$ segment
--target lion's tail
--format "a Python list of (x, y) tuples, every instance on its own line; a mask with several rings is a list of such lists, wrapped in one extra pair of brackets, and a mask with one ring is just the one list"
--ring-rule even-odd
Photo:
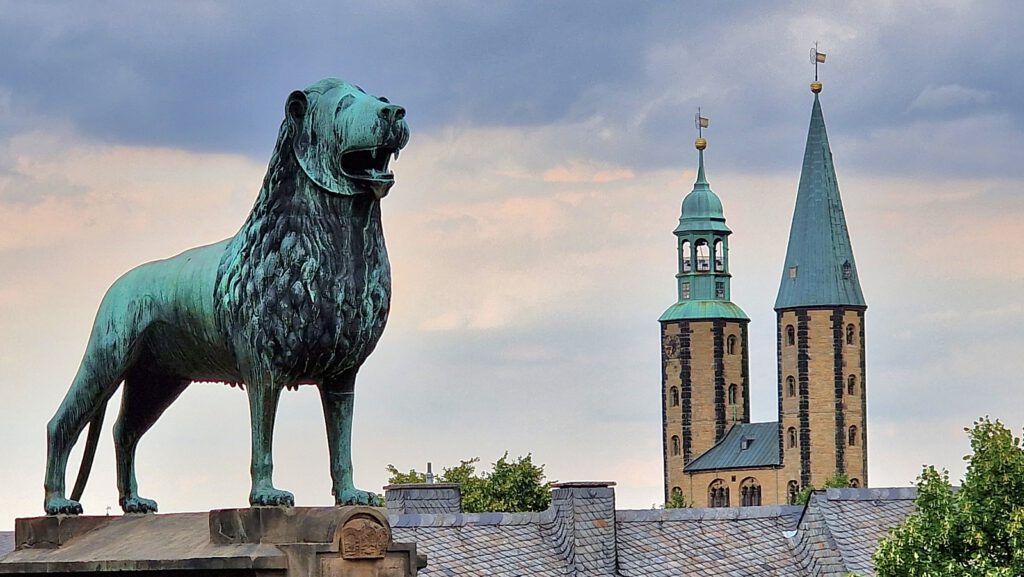
[(79, 502), (92, 468), (99, 437), (102, 427), (106, 406), (106, 401), (104, 401), (99, 408), (89, 425), (89, 430), (78, 475), (71, 494), (71, 499)]

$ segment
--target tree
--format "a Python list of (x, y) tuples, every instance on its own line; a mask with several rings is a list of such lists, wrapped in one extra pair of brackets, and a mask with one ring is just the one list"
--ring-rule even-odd
[(693, 505), (686, 501), (682, 491), (673, 491), (670, 495), (669, 499), (663, 505), (663, 509), (689, 508)]
[[(461, 484), (462, 511), (469, 512), (501, 511), (505, 512), (540, 511), (549, 507), (551, 482), (545, 480), (544, 465), (534, 465), (531, 454), (509, 461), (507, 450), (489, 472), (476, 473), (476, 465), (479, 461), (478, 457), (461, 461), (457, 467), (444, 468), (437, 482)], [(426, 479), (425, 475), (413, 469), (405, 474), (389, 463), (388, 468), (390, 484), (423, 483)]]
[(969, 462), (961, 488), (956, 491), (950, 484), (948, 471), (926, 466), (917, 481), (918, 496), (915, 502), (917, 509), (881, 543), (873, 559), (878, 577), (911, 577), (1007, 577), (1024, 575), (1024, 452), (1019, 439), (997, 419), (994, 423), (986, 417), (975, 422), (973, 428), (965, 429), (971, 440), (972, 454), (964, 458)]
[[(834, 488), (849, 488), (849, 478), (847, 474), (842, 472), (835, 472), (833, 476), (826, 480), (823, 489)], [(809, 484), (799, 491), (796, 496), (794, 504), (806, 505), (809, 500), (811, 495), (816, 489), (813, 484)]]

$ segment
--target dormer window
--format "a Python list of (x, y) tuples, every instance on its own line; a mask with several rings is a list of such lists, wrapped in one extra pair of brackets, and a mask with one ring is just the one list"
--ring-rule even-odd
[(797, 277), (797, 266), (792, 266), (788, 268), (788, 277), (791, 279), (796, 279)]
[(852, 278), (852, 266), (849, 261), (845, 261), (842, 267), (842, 276), (844, 280), (848, 280)]
[(753, 444), (754, 440), (753, 438), (747, 438), (745, 437), (741, 439), (740, 450), (747, 450)]

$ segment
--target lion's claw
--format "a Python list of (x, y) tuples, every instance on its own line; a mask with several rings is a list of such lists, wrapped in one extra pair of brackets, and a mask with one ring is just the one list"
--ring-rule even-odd
[(61, 497), (54, 497), (47, 500), (45, 504), (45, 510), (48, 515), (80, 515), (83, 511), (81, 504), (77, 501)]
[(253, 489), (250, 494), (249, 501), (252, 506), (283, 506), (290, 507), (294, 506), (294, 498), (293, 494), (287, 491), (276, 489), (272, 487), (267, 488)]
[(135, 496), (124, 498), (121, 501), (122, 510), (126, 513), (154, 513), (158, 511), (157, 503), (153, 500), (140, 497), (136, 495)]
[(377, 507), (382, 505), (380, 496), (372, 492), (365, 491), (354, 488), (348, 488), (343, 490), (339, 496), (336, 496), (336, 505), (340, 506), (347, 505), (367, 505)]

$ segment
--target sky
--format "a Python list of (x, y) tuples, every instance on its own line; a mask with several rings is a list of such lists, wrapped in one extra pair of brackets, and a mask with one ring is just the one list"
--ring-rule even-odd
[[(412, 140), (393, 167), (397, 182), (382, 206), (394, 284), (390, 324), (357, 381), (354, 457), (356, 485), (378, 492), (387, 481), (386, 466), (440, 469), (477, 456), (485, 469), (503, 454), (532, 455), (552, 481), (615, 480), (618, 508), (646, 508), (662, 503), (659, 315), (675, 301), (675, 224), (695, 175), (693, 114), (699, 105), (709, 119), (706, 176), (724, 204), (731, 235), (732, 299), (750, 315), (752, 420), (776, 420), (776, 375), (774, 310), (811, 107), (809, 51), (816, 41), (826, 54), (821, 99), (867, 308), (866, 320), (869, 476), (872, 486), (908, 486), (928, 463), (962, 476), (969, 447), (963, 428), (987, 414), (1019, 432), (1024, 424), (1024, 194), (1023, 4), (1011, 1), (705, 2), (414, 1), (253, 3), (189, 2), (0, 2), (0, 489), (0, 530), (13, 529), (13, 518), (41, 514), (46, 426), (76, 372), (98, 303), (113, 280), (136, 265), (232, 236), (247, 216), (262, 181), (289, 93), (325, 77), (341, 77), (406, 108)], [(225, 385), (194, 384), (139, 444), (139, 493), (157, 500), (163, 513), (247, 505), (249, 426), (245, 394)], [(275, 484), (295, 493), (298, 506), (332, 504), (323, 418), (315, 388), (305, 387), (283, 396), (275, 436)], [(84, 502), (87, 514), (118, 513), (110, 429), (119, 402), (113, 398)], [(80, 443), (70, 462), (72, 478), (80, 458)]]

